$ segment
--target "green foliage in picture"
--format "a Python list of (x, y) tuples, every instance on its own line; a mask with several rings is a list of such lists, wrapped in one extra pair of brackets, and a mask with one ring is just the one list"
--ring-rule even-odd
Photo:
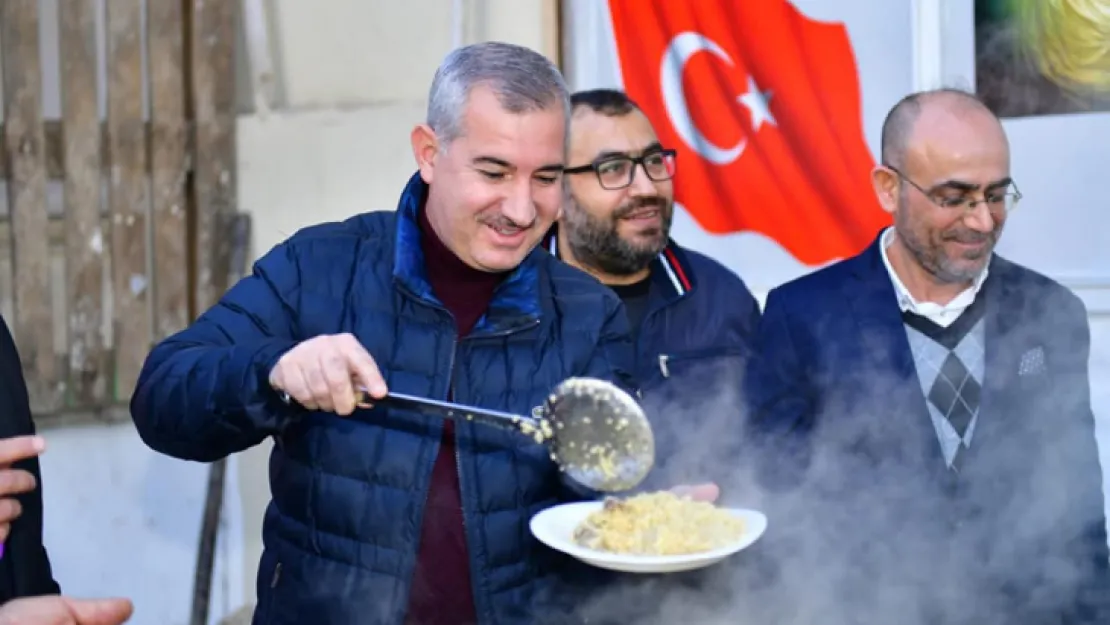
[(975, 0), (977, 74), (977, 92), (999, 115), (1007, 117), (1097, 111), (1110, 111), (1110, 0)]

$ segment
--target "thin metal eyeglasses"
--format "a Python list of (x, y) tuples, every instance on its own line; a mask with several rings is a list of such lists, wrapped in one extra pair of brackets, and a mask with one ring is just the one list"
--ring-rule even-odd
[(659, 182), (671, 179), (675, 173), (677, 152), (673, 149), (658, 149), (644, 153), (638, 157), (623, 155), (602, 157), (587, 165), (563, 169), (563, 174), (578, 174), (590, 172), (595, 173), (602, 188), (609, 190), (618, 190), (630, 186), (633, 182), (637, 166), (641, 167), (650, 180)]
[[(915, 182), (896, 168), (886, 164), (882, 165), (888, 169), (914, 188), (936, 205), (947, 211), (953, 211), (960, 210), (965, 214), (971, 213), (979, 203), (984, 203), (990, 212), (998, 212), (1009, 213), (1016, 207), (1022, 196), (1014, 181), (1009, 181), (1007, 185), (992, 189), (988, 189), (981, 199), (976, 199), (972, 194), (972, 188), (951, 190), (961, 193), (955, 196), (938, 194), (940, 188), (927, 190)], [(948, 183), (939, 187), (952, 186)]]

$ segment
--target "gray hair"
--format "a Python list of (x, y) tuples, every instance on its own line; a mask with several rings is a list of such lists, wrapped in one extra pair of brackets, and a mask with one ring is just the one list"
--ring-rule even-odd
[(549, 109), (553, 105), (562, 107), (566, 124), (565, 136), (569, 134), (570, 112), (569, 90), (559, 69), (543, 55), (522, 46), (500, 42), (482, 42), (458, 48), (448, 54), (436, 72), (430, 89), (427, 113), (427, 123), (440, 139), (441, 151), (462, 134), (462, 122), (469, 96), (474, 87), (481, 85), (491, 88), (504, 109), (515, 114)]

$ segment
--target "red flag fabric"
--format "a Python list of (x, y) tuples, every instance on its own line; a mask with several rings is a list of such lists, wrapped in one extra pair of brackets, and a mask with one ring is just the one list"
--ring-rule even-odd
[(675, 188), (676, 198), (706, 231), (713, 233), (756, 231), (774, 239), (803, 264), (816, 265), (859, 253), (891, 219), (877, 203), (869, 178), (874, 161), (864, 138), (856, 63), (844, 25), (812, 21), (785, 0), (610, 0), (609, 4), (625, 90), (654, 122), (662, 143), (679, 151)]

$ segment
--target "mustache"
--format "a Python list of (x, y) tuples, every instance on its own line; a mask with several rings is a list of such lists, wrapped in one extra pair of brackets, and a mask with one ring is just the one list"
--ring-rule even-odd
[(527, 230), (536, 224), (536, 218), (527, 223), (519, 223), (503, 215), (495, 215), (481, 219), (481, 223), (496, 229), (512, 229)]
[(994, 241), (997, 236), (996, 230), (989, 233), (978, 232), (973, 230), (957, 230), (944, 235), (944, 240), (957, 242), (964, 244), (980, 244)]
[(612, 214), (614, 219), (622, 219), (645, 208), (656, 208), (660, 210), (665, 210), (667, 203), (662, 196), (649, 197), (639, 198), (620, 208)]

